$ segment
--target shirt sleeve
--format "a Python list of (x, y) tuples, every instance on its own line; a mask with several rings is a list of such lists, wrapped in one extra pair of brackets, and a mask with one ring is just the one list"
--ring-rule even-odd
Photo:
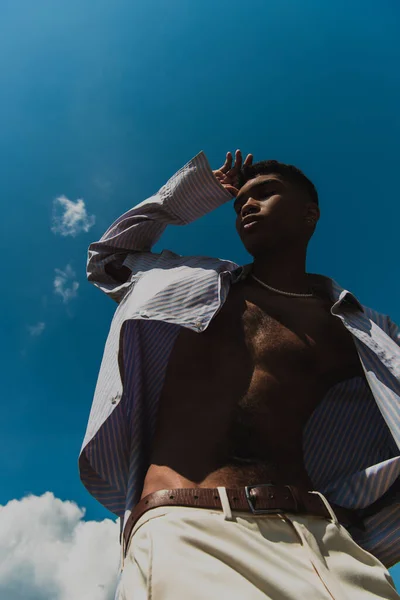
[(388, 321), (389, 333), (390, 336), (397, 344), (400, 348), (400, 328), (395, 322), (390, 319), (390, 317), (387, 317)]
[(185, 225), (199, 218), (233, 198), (232, 196), (222, 185), (214, 175), (204, 152), (200, 152), (174, 175), (169, 180), (157, 193), (123, 214), (109, 227), (100, 240), (91, 244), (88, 251), (87, 272), (87, 279), (117, 302), (121, 301), (129, 287), (130, 279), (135, 273), (135, 256), (144, 253), (151, 253), (151, 249), (160, 238), (167, 225)]

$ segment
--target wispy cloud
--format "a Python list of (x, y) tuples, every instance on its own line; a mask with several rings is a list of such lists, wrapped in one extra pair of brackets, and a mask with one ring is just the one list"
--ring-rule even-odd
[(63, 195), (56, 198), (53, 202), (53, 206), (52, 225), (51, 229), (55, 234), (59, 234), (63, 236), (72, 236), (74, 237), (83, 231), (88, 232), (95, 222), (95, 215), (88, 215), (83, 199), (79, 199), (75, 202)]
[(40, 496), (28, 496), (20, 500), (12, 500), (4, 506), (0, 506), (0, 597), (9, 600), (48, 600), (49, 598), (63, 600), (114, 600), (119, 559), (119, 528), (116, 522), (106, 519), (100, 522), (83, 520), (85, 512), (73, 502), (59, 500), (50, 491)]
[(98, 175), (93, 178), (93, 184), (96, 190), (96, 194), (99, 194), (103, 196), (107, 196), (111, 193), (112, 189), (112, 182), (100, 175)]
[(60, 295), (62, 298), (64, 303), (68, 303), (71, 299), (77, 296), (77, 291), (79, 287), (78, 281), (74, 280), (76, 275), (71, 266), (68, 263), (64, 271), (56, 268), (55, 271), (56, 275), (53, 283), (54, 285), (54, 293)]
[(43, 332), (45, 328), (45, 323), (43, 322), (38, 322), (36, 325), (28, 326), (28, 328), (30, 335), (35, 337), (40, 336)]

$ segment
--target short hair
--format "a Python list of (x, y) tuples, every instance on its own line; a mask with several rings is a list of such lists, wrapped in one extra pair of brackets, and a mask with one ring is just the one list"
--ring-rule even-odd
[(300, 169), (292, 165), (285, 164), (275, 160), (266, 160), (242, 167), (239, 173), (239, 189), (248, 181), (260, 175), (275, 174), (279, 175), (285, 180), (301, 187), (309, 196), (311, 201), (315, 202), (318, 206), (319, 203), (318, 194), (314, 185), (304, 174)]

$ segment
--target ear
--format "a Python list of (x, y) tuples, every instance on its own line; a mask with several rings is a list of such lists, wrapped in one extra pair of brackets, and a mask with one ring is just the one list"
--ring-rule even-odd
[(318, 221), (320, 217), (320, 211), (318, 205), (314, 202), (307, 202), (305, 208), (304, 215), (305, 221), (307, 224), (315, 226)]

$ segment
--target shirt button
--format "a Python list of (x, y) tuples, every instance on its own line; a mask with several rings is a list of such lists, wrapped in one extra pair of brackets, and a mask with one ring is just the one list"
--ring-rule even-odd
[(119, 399), (120, 401), (121, 396), (118, 392), (116, 395), (112, 397), (111, 402), (112, 404), (116, 404)]
[(196, 321), (194, 324), (195, 328), (199, 330), (202, 328), (202, 322), (200, 321)]

